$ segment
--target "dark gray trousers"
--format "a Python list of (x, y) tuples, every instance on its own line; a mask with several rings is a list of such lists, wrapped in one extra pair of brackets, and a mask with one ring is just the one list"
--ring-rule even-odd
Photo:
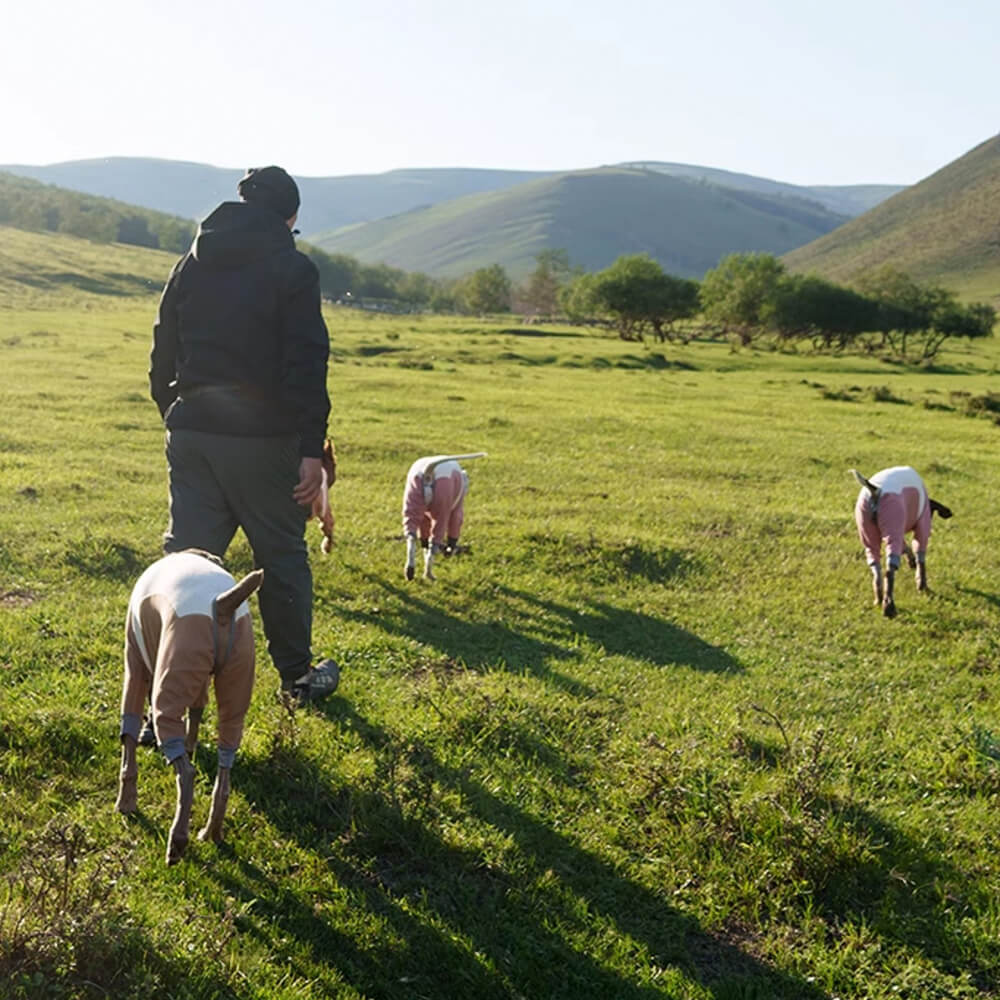
[(264, 569), (264, 581), (257, 597), (269, 654), (287, 687), (311, 666), (312, 578), (304, 535), (309, 509), (296, 503), (291, 495), (299, 477), (298, 436), (244, 437), (187, 430), (167, 431), (166, 440), (170, 513), (163, 546), (166, 553), (197, 547), (223, 557), (238, 527), (243, 529), (252, 550), (256, 567)]

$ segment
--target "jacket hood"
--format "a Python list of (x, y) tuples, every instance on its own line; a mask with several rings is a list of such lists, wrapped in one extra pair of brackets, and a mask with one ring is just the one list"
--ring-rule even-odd
[(211, 267), (233, 267), (279, 251), (294, 248), (294, 239), (284, 220), (276, 213), (255, 204), (243, 202), (223, 202), (200, 223), (192, 248), (192, 254), (200, 262)]

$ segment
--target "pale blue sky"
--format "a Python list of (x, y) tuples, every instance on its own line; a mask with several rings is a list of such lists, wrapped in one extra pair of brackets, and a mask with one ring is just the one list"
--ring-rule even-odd
[(0, 43), (0, 163), (42, 163), (117, 155), (152, 156), (239, 167), (277, 161), (299, 175), (370, 173), (403, 167), (458, 166), (565, 169), (642, 159), (695, 163), (805, 184), (914, 183), (1000, 130), (998, 103), (999, 0), (758, 0), (604, 0), (420, 0), (266, 0), (97, 0), (38, 0), (5, 8)]

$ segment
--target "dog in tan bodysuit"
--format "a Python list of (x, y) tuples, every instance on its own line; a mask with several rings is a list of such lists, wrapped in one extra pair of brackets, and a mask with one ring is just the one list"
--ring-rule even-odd
[(116, 810), (127, 815), (137, 809), (137, 777), (136, 748), (143, 708), (148, 696), (158, 747), (177, 774), (177, 806), (168, 841), (166, 864), (179, 862), (187, 846), (194, 782), (193, 756), (210, 683), (214, 681), (218, 718), (218, 769), (208, 820), (198, 839), (220, 841), (230, 786), (230, 771), (242, 737), (244, 721), (253, 689), (255, 661), (253, 629), (247, 599), (263, 580), (263, 570), (256, 570), (237, 583), (214, 556), (193, 549), (164, 556), (140, 576), (131, 594), (126, 621), (124, 679), (121, 707), (122, 762)]

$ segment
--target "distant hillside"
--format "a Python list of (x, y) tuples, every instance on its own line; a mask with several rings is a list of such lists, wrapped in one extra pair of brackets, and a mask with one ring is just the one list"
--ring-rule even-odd
[[(380, 174), (297, 178), (304, 199), (298, 227), (308, 236), (356, 223), (367, 222), (472, 194), (503, 190), (534, 180), (555, 176), (565, 171), (530, 171), (457, 168), (400, 169)], [(243, 168), (221, 168), (198, 163), (134, 157), (114, 157), (37, 166), (18, 165), (0, 166), (1, 170), (70, 189), (118, 200), (191, 219), (203, 218), (219, 201), (234, 199)], [(714, 168), (650, 161), (616, 166), (634, 166), (739, 190), (817, 201), (829, 211), (843, 215), (857, 215), (899, 188), (888, 185), (804, 187)]]
[[(303, 202), (298, 227), (307, 234), (374, 219), (474, 193), (497, 190), (546, 176), (544, 172), (455, 168), (398, 170), (376, 175), (350, 175), (323, 178), (297, 177)], [(245, 169), (220, 168), (196, 163), (145, 158), (120, 157), (37, 166), (0, 166), (0, 170), (96, 195), (113, 198), (192, 219), (203, 218), (218, 202), (237, 199), (236, 186)]]
[(117, 242), (181, 252), (189, 246), (195, 229), (192, 221), (110, 199), (83, 194), (0, 171), (0, 224), (28, 230), (47, 231), (73, 235), (103, 243)]
[(709, 183), (728, 188), (816, 201), (832, 212), (846, 216), (856, 216), (868, 210), (887, 198), (904, 189), (902, 185), (874, 184), (838, 186), (825, 185), (815, 186), (801, 186), (716, 168), (657, 161), (643, 161), (619, 165), (652, 170), (676, 176)]
[(0, 303), (7, 307), (52, 307), (54, 300), (65, 305), (98, 298), (106, 301), (109, 297), (157, 295), (177, 257), (174, 253), (118, 244), (105, 245), (69, 235), (27, 231), (0, 225)]
[(979, 297), (1000, 303), (1000, 136), (995, 136), (924, 180), (811, 243), (787, 254), (784, 259), (792, 271), (813, 272), (844, 282), (858, 274), (889, 263), (922, 280), (934, 280), (946, 284), (967, 297)]
[(421, 270), (435, 276), (457, 276), (497, 261), (518, 279), (534, 267), (534, 255), (544, 248), (566, 248), (572, 261), (590, 271), (606, 266), (623, 253), (647, 252), (675, 275), (699, 277), (727, 252), (759, 250), (780, 254), (838, 226), (844, 219), (809, 201), (699, 183), (649, 169), (605, 168), (557, 175), (523, 184), (509, 190), (466, 197), (370, 223), (312, 237), (310, 241), (326, 250), (351, 254), (366, 262), (382, 261), (407, 270)]

